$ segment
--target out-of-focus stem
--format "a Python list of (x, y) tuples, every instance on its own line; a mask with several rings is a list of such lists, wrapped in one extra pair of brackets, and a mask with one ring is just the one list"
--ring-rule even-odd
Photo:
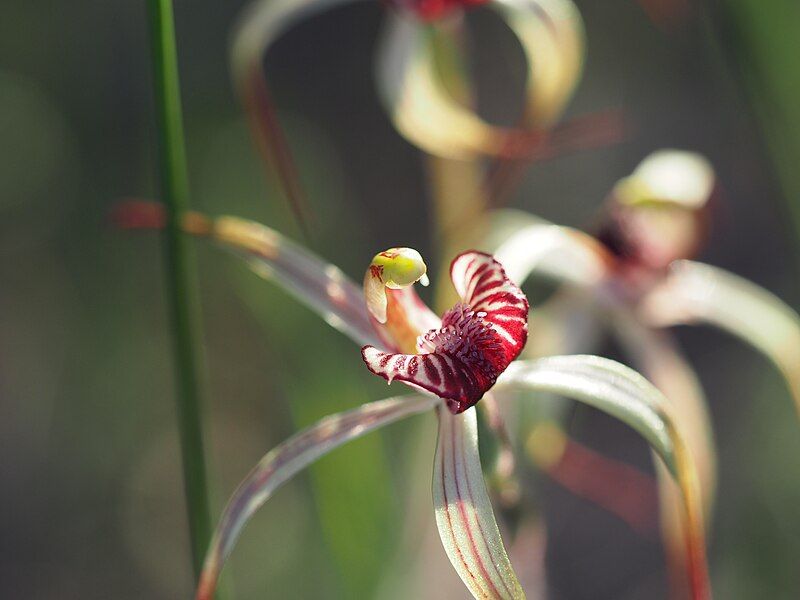
[(166, 209), (164, 234), (167, 294), (173, 338), (176, 373), (178, 418), (185, 490), (194, 570), (199, 576), (204, 555), (210, 539), (211, 525), (202, 429), (200, 357), (201, 353), (198, 294), (190, 247), (180, 227), (181, 217), (188, 207), (189, 188), (185, 154), (172, 0), (148, 0), (148, 6), (152, 53), (152, 72), (156, 107), (161, 195)]

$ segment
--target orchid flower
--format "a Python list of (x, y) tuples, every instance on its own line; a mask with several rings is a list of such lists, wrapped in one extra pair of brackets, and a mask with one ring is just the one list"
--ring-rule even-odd
[[(534, 117), (538, 127), (553, 121), (560, 113), (579, 79), (583, 62), (583, 32), (579, 14), (571, 0), (390, 0), (386, 26), (379, 44), (376, 73), (380, 95), (397, 129), (415, 144), (434, 155), (461, 159), (482, 156), (526, 156), (539, 138), (522, 129), (501, 127), (490, 124), (450, 95), (437, 67), (434, 51), (437, 34), (467, 8), (483, 4), (495, 11), (518, 39), (528, 65), (524, 110), (527, 123)], [(274, 146), (274, 123), (264, 121), (273, 119), (271, 109), (264, 110), (269, 97), (261, 63), (273, 43), (297, 22), (355, 0), (256, 0), (243, 15), (233, 38), (232, 63), (234, 82), (263, 145)]]
[[(590, 356), (560, 356), (534, 360), (517, 360), (527, 340), (528, 299), (508, 277), (502, 265), (491, 255), (474, 251), (463, 252), (452, 261), (450, 275), (460, 301), (440, 318), (424, 304), (413, 289), (414, 282), (426, 282), (427, 268), (417, 251), (395, 247), (376, 255), (365, 272), (363, 292), (344, 274), (266, 226), (233, 217), (208, 218), (192, 212), (183, 219), (186, 232), (213, 239), (248, 260), (259, 273), (274, 280), (361, 346), (361, 356), (369, 370), (390, 382), (399, 380), (417, 392), (377, 401), (326, 418), (288, 439), (264, 456), (238, 488), (226, 506), (211, 543), (197, 591), (197, 599), (211, 599), (221, 569), (247, 521), (282, 484), (323, 455), (350, 440), (414, 414), (433, 411), (439, 418), (439, 434), (434, 462), (433, 495), (435, 518), (445, 552), (470, 593), (477, 598), (521, 598), (525, 597), (507, 555), (484, 483), (478, 451), (475, 405), (492, 390), (529, 390), (559, 393), (599, 408), (626, 423), (646, 439), (680, 487), (683, 523), (686, 532), (694, 599), (709, 595), (702, 523), (692, 459), (676, 426), (669, 402), (650, 384), (632, 370), (608, 359)], [(159, 205), (140, 204), (122, 209), (127, 227), (160, 227)]]
[[(739, 337), (769, 358), (781, 371), (800, 412), (800, 316), (777, 297), (754, 284), (721, 269), (690, 260), (699, 249), (708, 225), (709, 211), (717, 190), (713, 168), (704, 157), (688, 152), (664, 150), (647, 157), (632, 174), (619, 182), (611, 193), (597, 237), (567, 227), (557, 226), (518, 211), (498, 211), (494, 216), (493, 237), (486, 245), (506, 267), (509, 277), (519, 285), (533, 274), (560, 281), (564, 288), (532, 324), (533, 336), (543, 342), (531, 353), (588, 351), (603, 325), (610, 329), (634, 366), (646, 375), (674, 405), (674, 412), (698, 466), (705, 514), (711, 511), (716, 475), (713, 436), (706, 403), (696, 376), (665, 329), (678, 324), (709, 324)], [(664, 533), (673, 554), (681, 552), (681, 533), (666, 503)], [(664, 483), (661, 495), (669, 497), (669, 483)]]

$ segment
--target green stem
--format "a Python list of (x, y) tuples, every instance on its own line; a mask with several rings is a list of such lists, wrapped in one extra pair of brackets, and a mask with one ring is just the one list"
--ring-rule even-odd
[(190, 532), (193, 564), (197, 576), (200, 572), (204, 555), (210, 539), (211, 524), (203, 443), (201, 406), (200, 351), (199, 301), (190, 247), (180, 228), (179, 220), (188, 207), (188, 181), (183, 132), (172, 0), (147, 0), (152, 42), (152, 64), (158, 131), (161, 196), (166, 208), (165, 248), (167, 295), (172, 327), (177, 390), (177, 405), (185, 491)]

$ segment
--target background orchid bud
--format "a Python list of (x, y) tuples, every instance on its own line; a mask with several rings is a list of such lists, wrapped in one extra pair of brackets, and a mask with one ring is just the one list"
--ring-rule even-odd
[(631, 175), (619, 181), (611, 192), (598, 238), (616, 254), (630, 264), (654, 270), (663, 269), (675, 260), (693, 257), (704, 244), (707, 231), (707, 213), (715, 188), (715, 173), (709, 162), (699, 154), (676, 150), (662, 150), (652, 154), (641, 162)]

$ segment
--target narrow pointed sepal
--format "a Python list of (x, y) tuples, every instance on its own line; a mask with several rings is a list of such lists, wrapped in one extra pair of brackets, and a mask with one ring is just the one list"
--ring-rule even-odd
[(214, 220), (210, 235), (215, 240), (238, 255), (244, 257), (255, 272), (274, 281), (321, 316), (327, 322), (359, 343), (369, 343), (387, 346), (386, 342), (378, 333), (371, 321), (362, 292), (357, 285), (336, 266), (324, 261), (298, 244), (267, 226), (241, 218), (225, 216)]
[(480, 463), (475, 408), (458, 415), (452, 415), (445, 411), (439, 411), (439, 434), (435, 459), (432, 489), (437, 526), (447, 555), (461, 579), (475, 598), (513, 600), (525, 598), (502, 541), (485, 485)]
[[(696, 465), (704, 518), (711, 517), (716, 489), (717, 464), (712, 424), (705, 397), (698, 379), (691, 366), (682, 355), (669, 335), (664, 331), (647, 326), (626, 311), (618, 311), (612, 321), (614, 333), (630, 362), (660, 390), (674, 407), (674, 415)], [(673, 585), (685, 587), (685, 578), (680, 568), (686, 561), (686, 539), (681, 517), (682, 510), (680, 490), (668, 472), (659, 464), (657, 477), (662, 509), (661, 514), (662, 533)]]
[(353, 410), (328, 417), (288, 439), (267, 454), (262, 459), (240, 485), (229, 501), (218, 524), (206, 556), (196, 595), (197, 600), (212, 600), (222, 566), (234, 547), (243, 528), (250, 518), (272, 495), (281, 485), (322, 456), (351, 440), (403, 418), (432, 409), (438, 401), (434, 398), (423, 396), (405, 396), (369, 403)]

